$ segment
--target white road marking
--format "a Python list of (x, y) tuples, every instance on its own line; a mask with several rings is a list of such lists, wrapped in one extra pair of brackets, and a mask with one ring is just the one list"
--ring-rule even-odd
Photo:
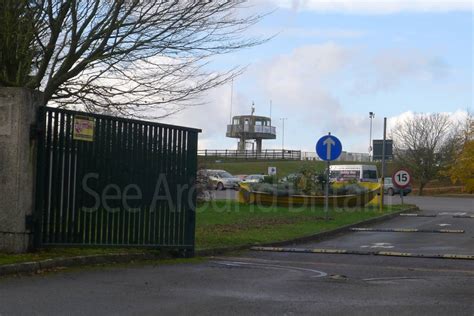
[(244, 266), (254, 266), (271, 269), (287, 270), (291, 271), (295, 271), (308, 272), (316, 274), (316, 275), (311, 276), (316, 278), (323, 277), (327, 276), (327, 273), (318, 270), (288, 266), (275, 265), (269, 264), (251, 263), (247, 262), (231, 261), (211, 261), (211, 262), (222, 265), (229, 266), (233, 266), (237, 267)]
[(465, 212), (442, 212), (437, 215), (446, 216), (462, 216), (468, 214)]
[(451, 224), (443, 223), (437, 225), (443, 227), (447, 226), (451, 226)]
[(408, 277), (382, 277), (380, 278), (366, 278), (362, 280), (367, 281), (383, 281), (400, 280), (421, 280), (420, 278)]
[(394, 248), (394, 246), (390, 243), (374, 243), (371, 245), (363, 245), (359, 247), (364, 248), (382, 248), (387, 249)]

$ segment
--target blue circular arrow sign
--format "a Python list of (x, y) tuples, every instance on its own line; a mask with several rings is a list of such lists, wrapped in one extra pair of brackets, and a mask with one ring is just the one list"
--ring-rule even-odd
[(316, 151), (318, 155), (322, 160), (329, 161), (337, 159), (340, 155), (342, 151), (342, 145), (338, 138), (334, 136), (330, 135), (322, 136), (318, 141), (316, 145)]

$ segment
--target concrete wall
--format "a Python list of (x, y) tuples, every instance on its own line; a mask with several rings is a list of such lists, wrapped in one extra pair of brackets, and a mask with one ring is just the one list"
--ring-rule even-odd
[(36, 154), (35, 141), (30, 140), (30, 126), (36, 122), (37, 108), (42, 102), (41, 93), (22, 88), (6, 88), (0, 87), (0, 251), (15, 252), (25, 252), (32, 244), (31, 232), (26, 228), (25, 217), (31, 214), (34, 208), (34, 193)]

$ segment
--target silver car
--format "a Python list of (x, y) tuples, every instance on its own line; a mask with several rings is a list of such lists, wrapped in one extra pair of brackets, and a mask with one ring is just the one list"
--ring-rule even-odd
[[(392, 196), (396, 194), (400, 194), (401, 188), (400, 188), (394, 184), (392, 178), (388, 177), (387, 177), (385, 178), (384, 179), (384, 193)], [(410, 184), (409, 186), (403, 189), (403, 195), (407, 195), (412, 192), (412, 188)]]
[(260, 183), (264, 181), (265, 175), (257, 174), (252, 174), (254, 175), (249, 175), (242, 180), (242, 183)]
[(237, 189), (239, 185), (240, 180), (239, 178), (232, 175), (226, 171), (224, 170), (214, 170), (208, 169), (204, 171), (207, 175), (210, 181), (209, 181), (212, 187), (218, 190), (233, 189)]

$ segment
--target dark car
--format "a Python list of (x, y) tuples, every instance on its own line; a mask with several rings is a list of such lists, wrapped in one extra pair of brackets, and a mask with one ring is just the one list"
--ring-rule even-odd
[[(392, 196), (396, 194), (400, 195), (401, 188), (400, 188), (394, 184), (392, 178), (388, 177), (387, 177), (385, 178), (384, 179), (384, 193)], [(412, 188), (410, 184), (408, 187), (404, 188), (403, 189), (403, 194), (404, 196), (407, 195), (412, 192)]]

